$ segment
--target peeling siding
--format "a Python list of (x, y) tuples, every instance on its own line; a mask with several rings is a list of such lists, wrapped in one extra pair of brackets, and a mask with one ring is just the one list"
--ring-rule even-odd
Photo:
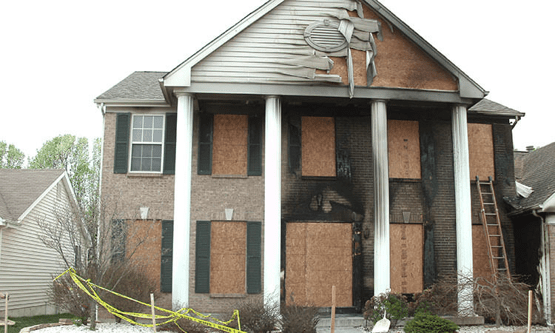
[[(56, 252), (45, 247), (39, 237), (41, 232), (36, 222), (46, 218), (50, 221), (54, 220), (53, 211), (57, 204), (57, 186), (54, 186), (38, 205), (32, 210), (18, 228), (3, 228), (2, 233), (0, 268), (0, 291), (10, 295), (9, 312), (10, 316), (34, 315), (38, 314), (53, 313), (54, 307), (47, 306), (48, 298), (46, 291), (52, 280), (52, 275), (62, 272), (64, 268)], [(62, 198), (58, 204), (68, 205), (69, 201), (67, 193), (64, 186)], [(4, 302), (0, 303), (0, 312), (4, 312)]]

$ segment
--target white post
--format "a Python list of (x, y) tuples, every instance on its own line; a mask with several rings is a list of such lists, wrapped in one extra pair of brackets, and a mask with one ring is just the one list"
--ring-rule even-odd
[(469, 316), (474, 315), (473, 306), (473, 268), (472, 225), (471, 204), (470, 173), (468, 137), (467, 110), (465, 106), (454, 106), (452, 114), (453, 156), (454, 162), (454, 171), (456, 226), (457, 258), (457, 264), (458, 282), (460, 286), (458, 298), (458, 309), (459, 315)]
[(193, 95), (186, 93), (175, 92), (178, 101), (177, 110), (176, 139), (175, 180), (174, 199), (174, 223), (172, 289), (172, 304), (174, 309), (182, 307), (188, 307), (189, 301), (189, 269), (190, 233), (191, 185), (193, 126)]
[(279, 97), (273, 96), (269, 96), (266, 100), (265, 135), (265, 151), (264, 174), (265, 185), (264, 210), (264, 301), (265, 305), (274, 305), (279, 304), (280, 297), (281, 235), (281, 101)]
[(386, 102), (377, 100), (372, 102), (372, 148), (374, 179), (374, 223), (375, 227), (374, 242), (374, 294), (378, 295), (389, 291), (391, 287), (390, 284), (390, 238), (389, 215), (389, 180), (388, 157), (387, 117)]

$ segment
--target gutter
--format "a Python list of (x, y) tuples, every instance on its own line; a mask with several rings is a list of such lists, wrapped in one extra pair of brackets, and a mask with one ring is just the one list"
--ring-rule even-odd
[(531, 210), (533, 215), (541, 220), (542, 246), (542, 250), (543, 254), (542, 256), (541, 265), (545, 271), (545, 273), (541, 274), (543, 279), (541, 284), (544, 308), (545, 317), (547, 325), (552, 326), (551, 315), (551, 287), (550, 260), (549, 241), (549, 237), (546, 222), (543, 216), (539, 215), (537, 211), (541, 211), (541, 208)]

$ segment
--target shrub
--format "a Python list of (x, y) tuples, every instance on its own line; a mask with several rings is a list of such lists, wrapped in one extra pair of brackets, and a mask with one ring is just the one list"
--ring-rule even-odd
[(86, 325), (90, 314), (90, 299), (88, 295), (76, 285), (68, 274), (66, 274), (54, 281), (48, 293), (49, 297), (53, 303), (64, 311), (65, 311), (80, 319), (83, 324)]
[[(108, 279), (106, 287), (111, 290), (120, 294), (145, 303), (150, 303), (150, 294), (154, 293), (156, 298), (158, 293), (156, 292), (157, 284), (148, 277), (140, 267), (135, 267), (131, 269), (121, 269), (111, 268), (107, 273)], [(102, 296), (107, 303), (121, 311), (130, 312), (141, 312), (150, 311), (150, 309), (143, 305), (134, 301), (126, 299), (117, 295), (105, 291)], [(115, 316), (116, 322), (122, 321), (120, 317)]]
[(254, 299), (251, 299), (241, 302), (236, 305), (236, 309), (239, 310), (240, 320), (242, 330), (251, 333), (265, 333), (270, 332), (275, 329), (279, 319), (279, 307), (265, 304), (262, 298), (258, 298)]
[(407, 298), (401, 294), (389, 293), (385, 293), (373, 297), (368, 301), (366, 302), (364, 312), (364, 318), (367, 320), (371, 320), (374, 324), (385, 316), (390, 320), (392, 327), (396, 325), (397, 321), (408, 316)]
[(415, 316), (413, 320), (409, 321), (404, 328), (404, 331), (408, 333), (452, 333), (456, 332), (460, 328), (454, 323), (446, 319), (440, 317), (436, 315), (431, 314), (424, 311), (419, 311)]
[(318, 308), (311, 306), (302, 306), (294, 304), (290, 305), (284, 305), (281, 310), (281, 318), (280, 322), (282, 330), (282, 333), (297, 333), (301, 332), (306, 333), (316, 333), (316, 327), (319, 321)]

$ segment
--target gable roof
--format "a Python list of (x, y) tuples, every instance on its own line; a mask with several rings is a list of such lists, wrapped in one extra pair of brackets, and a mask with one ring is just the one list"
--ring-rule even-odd
[(52, 186), (63, 178), (65, 174), (65, 170), (53, 169), (38, 170), (32, 169), (0, 169), (0, 219), (12, 222), (18, 222), (23, 216), (45, 193)]
[(540, 208), (545, 211), (552, 208), (546, 206), (551, 202), (555, 192), (555, 142), (543, 147), (542, 147), (528, 153), (523, 153), (517, 158), (522, 164), (519, 177), (519, 182), (527, 186), (532, 187), (533, 191), (528, 198), (522, 198), (519, 202), (520, 207), (519, 211), (526, 211)]
[[(379, 2), (375, 0), (362, 0), (362, 2), (374, 10), (377, 14), (385, 19), (391, 26), (396, 28), (402, 32), (407, 38), (413, 42), (432, 58), (458, 79), (460, 98), (482, 99), (488, 93), (430, 44)], [(173, 87), (187, 87), (191, 86), (191, 71), (194, 66), (206, 58), (219, 48), (269, 12), (285, 0), (270, 0), (223, 33), (175, 68), (163, 77), (163, 85), (168, 88)]]

